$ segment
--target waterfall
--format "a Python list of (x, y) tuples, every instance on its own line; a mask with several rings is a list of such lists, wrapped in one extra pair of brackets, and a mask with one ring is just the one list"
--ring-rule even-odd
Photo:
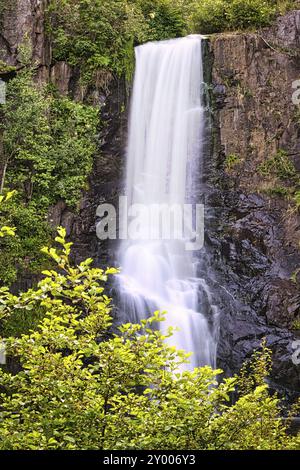
[[(134, 205), (148, 207), (161, 203), (165, 206), (180, 205), (195, 201), (198, 186), (201, 182), (201, 171), (205, 125), (205, 112), (203, 100), (202, 36), (194, 35), (185, 38), (145, 44), (136, 48), (136, 68), (131, 108), (127, 157), (126, 192), (129, 206)], [(160, 328), (166, 329), (170, 326), (179, 328), (168, 342), (192, 354), (188, 368), (204, 365), (215, 365), (216, 347), (212, 325), (215, 311), (209, 289), (204, 278), (197, 276), (197, 267), (203, 256), (203, 250), (195, 252), (186, 250), (185, 240), (173, 239), (153, 239), (145, 235), (145, 237), (123, 241), (121, 245), (119, 259), (122, 270), (120, 277), (121, 307), (128, 319), (135, 322), (147, 317), (156, 310), (167, 311), (166, 320)], [(140, 230), (145, 234), (151, 233), (153, 226), (149, 227), (146, 220)]]

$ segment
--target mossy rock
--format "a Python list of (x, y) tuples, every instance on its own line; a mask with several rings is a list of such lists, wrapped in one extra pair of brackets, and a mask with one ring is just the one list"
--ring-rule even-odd
[(16, 67), (14, 66), (9, 65), (3, 61), (1, 59), (0, 62), (0, 76), (3, 75), (16, 71)]

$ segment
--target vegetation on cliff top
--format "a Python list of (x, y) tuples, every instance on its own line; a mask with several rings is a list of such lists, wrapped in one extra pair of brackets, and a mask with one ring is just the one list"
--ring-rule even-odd
[(99, 78), (100, 71), (109, 71), (120, 75), (125, 73), (129, 78), (133, 68), (133, 46), (147, 41), (160, 40), (182, 36), (188, 33), (212, 33), (224, 31), (263, 27), (269, 25), (275, 17), (293, 7), (294, 1), (261, 0), (112, 0), (51, 0), (48, 12), (48, 31), (52, 39), (54, 47), (54, 59), (63, 60), (72, 65), (80, 67), (82, 74), (82, 79), (87, 81)]
[(151, 40), (158, 40), (185, 35), (186, 25), (182, 10), (183, 2), (170, 0), (66, 0), (62, 2), (58, 0), (51, 0), (48, 12), (48, 30), (52, 38), (54, 47), (53, 53), (56, 60), (63, 60), (72, 65), (79, 66), (81, 70), (83, 80), (97, 79), (97, 72), (106, 70), (121, 75), (125, 73), (129, 75), (133, 68), (133, 45)]
[(193, 29), (204, 34), (215, 33), (226, 31), (230, 31), (264, 27), (270, 25), (277, 15), (285, 13), (296, 5), (296, 1), (290, 0), (283, 1), (277, 0), (209, 0), (197, 1), (191, 1), (190, 14), (190, 21)]

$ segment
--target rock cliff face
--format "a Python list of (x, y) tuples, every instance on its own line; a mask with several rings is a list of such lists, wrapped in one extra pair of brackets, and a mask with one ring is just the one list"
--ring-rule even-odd
[(19, 66), (19, 48), (26, 36), (32, 45), (33, 55), (33, 60), (37, 65), (40, 79), (47, 78), (51, 57), (51, 48), (45, 33), (45, 9), (49, 0), (8, 0), (1, 3), (3, 10), (1, 16), (0, 41), (0, 59), (5, 61), (8, 65)]
[[(296, 167), (300, 169), (300, 146), (299, 109), (292, 101), (292, 82), (300, 78), (300, 11), (295, 11), (278, 20), (274, 26), (259, 33), (223, 34), (209, 38), (209, 51), (207, 57), (207, 75), (211, 74), (213, 157), (207, 166), (208, 180), (207, 205), (214, 208), (214, 216), (207, 232), (207, 243), (210, 247), (217, 275), (216, 288), (221, 294), (219, 365), (228, 373), (236, 371), (265, 335), (274, 352), (274, 373), (272, 379), (274, 387), (292, 396), (300, 389), (300, 369), (292, 361), (292, 343), (297, 337), (292, 330), (293, 321), (299, 317), (300, 300), (299, 285), (291, 281), (290, 276), (300, 264), (299, 247), (299, 219), (297, 212), (286, 198), (270, 195), (270, 190), (279, 184), (277, 180), (263, 176), (259, 171), (260, 165), (283, 149)], [(49, 219), (54, 226), (61, 224), (66, 226), (69, 236), (74, 240), (77, 260), (91, 256), (99, 263), (113, 262), (115, 247), (98, 243), (95, 233), (95, 215), (97, 205), (103, 201), (114, 202), (120, 193), (126, 138), (126, 120), (127, 96), (125, 82), (107, 76), (107, 83), (86, 87), (80, 85), (80, 71), (63, 62), (53, 63), (51, 55), (51, 45), (45, 34), (44, 13), (48, 0), (9, 0), (3, 16), (0, 37), (0, 59), (19, 67), (19, 47), (26, 33), (32, 43), (34, 59), (37, 65), (38, 79), (54, 83), (63, 94), (68, 94), (78, 100), (89, 101), (100, 107), (102, 116), (99, 131), (99, 150), (94, 161), (94, 169), (89, 182), (89, 189), (83, 196), (78, 215), (73, 214), (62, 201), (50, 209)]]
[[(276, 196), (276, 189), (280, 184), (278, 177), (273, 175), (270, 164), (270, 176), (261, 172), (262, 165), (281, 151), (287, 152), (283, 158), (289, 160), (300, 170), (300, 129), (299, 106), (293, 104), (293, 82), (300, 79), (300, 11), (294, 11), (279, 19), (273, 27), (256, 33), (217, 35), (209, 39), (212, 65), (213, 137), (214, 155), (211, 172), (213, 188), (212, 193), (212, 202), (221, 221), (213, 238), (216, 262), (222, 281), (227, 280), (226, 288), (235, 299), (225, 296), (221, 317), (219, 353), (220, 364), (225, 370), (236, 369), (265, 335), (273, 350), (275, 362), (273, 380), (276, 388), (285, 387), (292, 393), (300, 389), (300, 369), (292, 361), (292, 343), (296, 338), (291, 331), (293, 323), (300, 316), (300, 300), (299, 283), (290, 281), (292, 274), (300, 265), (299, 247), (300, 237), (300, 225), (299, 214), (291, 202), (281, 195)], [(293, 181), (286, 181), (286, 185), (291, 186)]]

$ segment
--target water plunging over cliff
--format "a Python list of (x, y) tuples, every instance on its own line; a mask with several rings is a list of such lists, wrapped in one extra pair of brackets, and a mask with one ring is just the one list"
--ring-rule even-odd
[[(183, 205), (188, 202), (196, 202), (197, 187), (201, 182), (201, 170), (205, 124), (205, 113), (203, 101), (203, 83), (202, 40), (200, 36), (190, 36), (185, 38), (145, 44), (136, 48), (136, 68), (130, 118), (127, 162), (126, 193), (129, 205), (138, 204), (146, 207), (155, 204), (163, 204), (169, 206), (176, 204)], [(186, 250), (184, 240), (156, 240), (144, 238), (122, 242), (120, 260), (122, 271), (120, 278), (121, 288), (122, 309), (130, 321), (138, 321), (156, 310), (167, 311), (167, 320), (162, 327), (174, 326), (179, 329), (169, 341), (180, 349), (193, 353), (190, 367), (208, 364), (214, 366), (216, 346), (206, 313), (205, 304), (209, 304), (210, 312), (214, 312), (211, 296), (205, 280), (197, 277), (197, 263), (202, 256), (203, 249), (195, 253)], [(145, 222), (144, 232), (149, 233), (149, 228)]]

